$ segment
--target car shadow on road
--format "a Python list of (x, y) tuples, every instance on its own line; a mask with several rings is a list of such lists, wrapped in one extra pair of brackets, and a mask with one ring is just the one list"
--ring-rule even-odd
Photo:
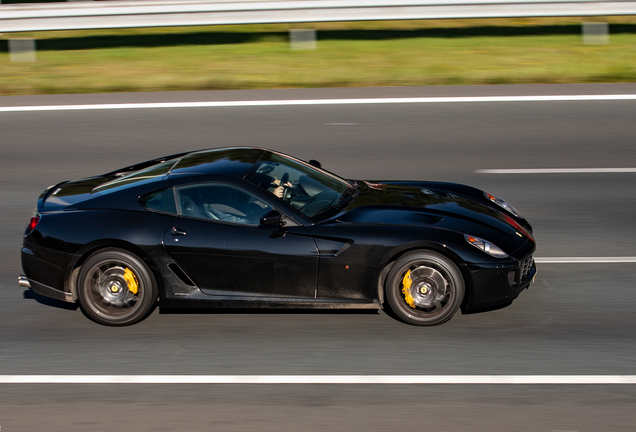
[[(279, 315), (294, 314), (331, 315), (344, 315), (348, 314), (365, 315), (379, 314), (379, 310), (373, 309), (345, 309), (347, 308), (331, 309), (279, 308), (196, 308), (192, 309), (178, 308), (159, 308), (159, 314), (241, 314), (245, 315), (262, 314)], [(67, 310), (77, 310), (79, 307), (78, 303), (71, 303), (51, 298), (41, 295), (30, 289), (26, 289), (23, 293), (23, 298), (37, 301), (39, 303), (44, 305)]]
[(188, 309), (180, 308), (159, 308), (159, 314), (222, 314), (245, 315), (265, 314), (270, 315), (290, 315), (294, 314), (313, 315), (349, 315), (353, 314), (360, 315), (375, 315), (379, 314), (379, 310), (373, 309), (348, 309), (344, 308), (334, 309), (316, 309), (294, 308), (203, 308)]
[(36, 301), (41, 304), (62, 309), (69, 310), (78, 310), (78, 303), (71, 303), (46, 297), (41, 295), (37, 293), (31, 289), (26, 289), (23, 294), (23, 299), (31, 299)]

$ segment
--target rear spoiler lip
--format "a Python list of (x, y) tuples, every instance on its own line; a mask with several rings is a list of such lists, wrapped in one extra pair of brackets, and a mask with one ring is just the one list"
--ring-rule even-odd
[(70, 182), (67, 180), (56, 184), (48, 188), (41, 194), (39, 199), (38, 202), (38, 208), (40, 211), (44, 205), (44, 204), (49, 197), (60, 187)]

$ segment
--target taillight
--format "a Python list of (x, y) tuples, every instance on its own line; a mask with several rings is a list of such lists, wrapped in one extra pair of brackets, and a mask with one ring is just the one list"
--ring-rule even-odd
[(25, 234), (26, 235), (30, 234), (35, 228), (38, 224), (41, 218), (40, 214), (36, 212), (31, 218), (26, 231)]

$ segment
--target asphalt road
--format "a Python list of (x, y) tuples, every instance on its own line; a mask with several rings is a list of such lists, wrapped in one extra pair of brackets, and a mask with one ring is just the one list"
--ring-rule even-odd
[[(497, 168), (636, 168), (636, 101), (533, 102), (208, 108), (0, 113), (0, 375), (27, 374), (354, 374), (423, 375), (538, 374), (636, 375), (636, 264), (541, 264), (536, 283), (508, 308), (483, 314), (459, 315), (440, 327), (418, 328), (399, 323), (382, 312), (290, 312), (262, 311), (180, 314), (157, 310), (141, 324), (125, 328), (107, 328), (90, 322), (72, 305), (42, 298), (18, 286), (20, 238), (40, 191), (54, 182), (105, 172), (146, 159), (187, 150), (230, 145), (259, 145), (321, 162), (325, 168), (350, 178), (444, 180), (471, 184), (511, 201), (535, 227), (539, 257), (636, 257), (636, 174), (478, 174), (475, 170)], [(563, 431), (636, 431), (636, 386), (632, 385), (166, 385), (0, 385), (0, 431), (223, 430), (293, 431), (300, 430)], [(0, 106), (100, 103), (372, 97), (636, 93), (636, 85), (506, 86), (171, 93), (0, 98)]]

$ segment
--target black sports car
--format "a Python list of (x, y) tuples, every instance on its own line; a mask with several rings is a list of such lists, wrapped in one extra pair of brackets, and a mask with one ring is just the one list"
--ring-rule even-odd
[(190, 152), (148, 161), (99, 176), (56, 184), (43, 191), (23, 237), (21, 285), (45, 296), (76, 303), (89, 318), (106, 325), (128, 325), (144, 319), (158, 302), (161, 308), (224, 307), (291, 308), (386, 308), (401, 320), (415, 325), (435, 325), (449, 320), (460, 307), (464, 313), (509, 305), (532, 281), (537, 271), (532, 257), (535, 247), (531, 226), (506, 201), (469, 186), (449, 183), (401, 181), (348, 181), (322, 169), (317, 161), (305, 162), (277, 152), (259, 148), (229, 148)]

